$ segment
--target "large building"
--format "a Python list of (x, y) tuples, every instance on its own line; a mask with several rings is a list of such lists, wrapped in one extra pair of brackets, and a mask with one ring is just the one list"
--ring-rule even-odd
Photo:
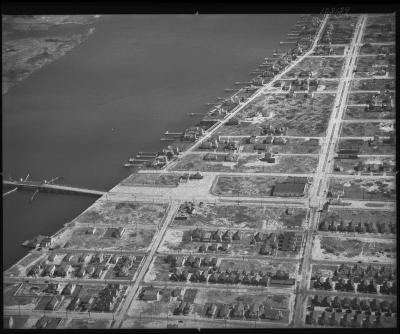
[(294, 178), (289, 178), (282, 182), (279, 182), (273, 187), (272, 192), (272, 196), (283, 197), (303, 197), (305, 194), (308, 185), (307, 178), (301, 177), (292, 177)]

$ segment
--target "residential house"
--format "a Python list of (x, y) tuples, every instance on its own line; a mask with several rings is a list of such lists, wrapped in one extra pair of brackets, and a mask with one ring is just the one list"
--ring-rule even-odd
[(141, 292), (139, 297), (141, 300), (148, 301), (159, 301), (161, 298), (160, 290), (157, 289), (152, 286), (148, 287), (143, 288)]

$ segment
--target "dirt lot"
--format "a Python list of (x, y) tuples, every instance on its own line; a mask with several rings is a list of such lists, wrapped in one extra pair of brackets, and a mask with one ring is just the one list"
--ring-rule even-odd
[[(344, 51), (345, 47), (343, 46), (332, 46), (332, 50), (333, 49), (331, 54), (329, 55), (344, 55)], [(312, 55), (321, 55), (321, 54), (319, 54), (318, 51), (318, 45), (317, 48), (312, 54)], [(326, 54), (322, 54), (323, 55), (325, 55)]]
[(344, 119), (395, 119), (395, 112), (366, 112), (365, 110), (365, 106), (347, 106), (346, 109)]
[(60, 329), (60, 328), (73, 329), (101, 329), (110, 328), (110, 327), (112, 320), (98, 319), (66, 319), (61, 326), (57, 327)]
[(147, 186), (178, 186), (180, 174), (164, 174), (156, 173), (158, 174), (146, 173), (134, 173), (124, 180), (118, 185), (123, 186), (136, 186), (140, 185)]
[(216, 133), (216, 135), (223, 136), (230, 136), (255, 135), (257, 136), (262, 135), (262, 130), (259, 124), (258, 124), (242, 123), (244, 124), (234, 125), (225, 125), (220, 128)]
[(283, 229), (281, 228), (298, 229), (304, 227), (306, 223), (306, 216), (307, 210), (302, 208), (279, 208), (263, 206), (249, 205), (217, 205), (209, 203), (202, 206), (196, 206), (196, 211), (192, 214), (185, 213), (187, 219), (183, 220), (174, 220), (171, 226), (198, 226), (205, 227), (244, 228), (267, 229)]
[[(241, 153), (258, 153), (260, 154), (265, 151), (270, 151), (275, 154), (281, 153), (287, 154), (291, 153), (298, 154), (318, 154), (320, 150), (319, 139), (317, 138), (286, 138), (287, 142), (283, 145), (265, 144), (265, 140), (266, 136), (256, 137), (256, 143), (261, 143), (266, 145), (266, 150), (256, 150), (254, 147), (255, 143), (249, 143), (249, 137), (235, 138), (234, 140), (240, 148), (237, 150)], [(228, 137), (220, 137), (220, 146), (216, 149), (200, 149), (193, 152), (199, 153), (210, 152), (224, 152), (228, 154), (229, 150), (225, 148), (224, 142), (228, 140)]]
[(311, 77), (336, 78), (340, 77), (340, 75), (343, 63), (343, 58), (324, 58), (326, 59), (309, 57), (303, 60), (296, 66), (282, 77), (283, 79), (288, 78), (295, 78), (303, 71), (311, 71), (314, 75)]
[(368, 200), (377, 201), (394, 201), (396, 197), (395, 184), (394, 179), (364, 180), (357, 179), (353, 180), (345, 180), (337, 178), (331, 178), (329, 184), (328, 197), (336, 198), (338, 193), (344, 190), (344, 194), (343, 198), (350, 199)]
[(329, 80), (319, 79), (319, 83), (317, 89), (317, 91), (336, 91), (338, 87), (339, 81), (340, 80)]
[[(332, 25), (333, 29), (331, 30), (332, 34), (331, 36), (332, 40), (332, 44), (337, 44), (350, 43), (352, 36), (353, 38), (354, 28), (356, 23), (359, 17), (355, 16), (344, 17), (338, 16), (331, 16), (328, 21), (326, 27)], [(325, 29), (323, 34), (321, 37), (321, 42), (327, 42), (326, 37), (327, 37), (326, 33), (327, 29)]]
[[(384, 59), (377, 59), (376, 57), (364, 56), (359, 56), (357, 62), (356, 70), (355, 75), (356, 78), (364, 78), (369, 76), (368, 73), (372, 74), (377, 71), (377, 69), (383, 66), (393, 65), (395, 64), (395, 55), (389, 55)], [(389, 77), (395, 77), (395, 69), (390, 66), (388, 68)]]
[(89, 209), (85, 211), (74, 220), (75, 222), (96, 224), (97, 223), (115, 225), (121, 224), (129, 226), (143, 226), (153, 226), (159, 224), (164, 216), (167, 208), (167, 204), (159, 204), (140, 202), (122, 202), (100, 201), (96, 201)]
[[(217, 135), (259, 135), (263, 134), (263, 127), (270, 125), (274, 127), (287, 127), (286, 135), (291, 136), (324, 136), (327, 127), (334, 100), (334, 94), (328, 94), (320, 93), (314, 95), (314, 99), (310, 96), (306, 98), (304, 97), (287, 96), (286, 94), (263, 95), (257, 98), (243, 109), (239, 117), (243, 119), (254, 117), (253, 123), (244, 123), (237, 125), (227, 125), (218, 130)], [(273, 116), (271, 120), (263, 120), (256, 115), (271, 112)]]
[[(395, 24), (394, 19), (395, 21), (394, 15), (380, 15), (378, 16), (369, 16), (367, 21), (367, 25), (364, 33), (363, 40), (364, 43), (381, 42), (387, 42), (395, 40), (394, 25)], [(392, 31), (388, 32), (382, 32), (381, 28), (376, 24), (386, 24), (391, 22)]]
[(21, 283), (7, 284), (3, 283), (3, 302), (5, 307), (18, 308), (18, 304), (22, 310), (27, 309), (33, 309), (40, 298), (34, 295), (22, 296), (18, 296), (14, 295), (19, 288)]
[(3, 275), (6, 276), (25, 276), (27, 267), (31, 266), (41, 258), (43, 259), (45, 255), (38, 253), (30, 253), (25, 257), (21, 259), (21, 260), (5, 271), (4, 271)]
[(126, 230), (121, 239), (119, 238), (106, 238), (102, 235), (106, 232), (106, 228), (97, 228), (93, 234), (86, 234), (87, 228), (74, 228), (71, 236), (68, 241), (67, 249), (86, 249), (91, 250), (95, 249), (102, 250), (111, 250), (128, 249), (132, 251), (145, 252), (147, 251), (154, 236), (157, 229), (149, 228), (146, 229), (142, 228), (135, 229), (134, 227)]
[(374, 79), (370, 80), (354, 79), (356, 80), (352, 80), (351, 89), (352, 90), (377, 90), (381, 91), (386, 89), (393, 90), (395, 89), (395, 80), (393, 79)]
[(395, 129), (395, 122), (388, 120), (387, 121), (383, 121), (379, 123), (375, 122), (376, 123), (343, 123), (341, 131), (340, 136), (344, 137), (361, 136), (372, 136), (376, 135), (383, 136), (388, 136), (393, 133), (394, 133)]
[(387, 240), (381, 239), (377, 240), (372, 238), (349, 238), (329, 237), (325, 237), (317, 235), (314, 240), (313, 259), (320, 260), (328, 259), (329, 260), (354, 261), (373, 262), (378, 262), (395, 263), (396, 255), (396, 242), (393, 240)]
[(367, 154), (374, 155), (381, 155), (394, 154), (396, 153), (395, 146), (393, 145), (378, 143), (369, 145), (367, 141), (356, 139), (340, 139), (338, 149), (358, 149), (360, 153), (358, 154), (367, 155)]
[(347, 103), (350, 105), (357, 104), (367, 104), (367, 101), (372, 99), (372, 98), (375, 93), (350, 93), (348, 99)]
[[(3, 316), (3, 329), (22, 329), (26, 328), (25, 326), (29, 317), (30, 316), (18, 316), (14, 315), (12, 316)], [(12, 317), (13, 327), (11, 328), (9, 327), (10, 321), (10, 317)]]
[(222, 162), (203, 160), (204, 154), (189, 154), (180, 159), (179, 162), (171, 168), (177, 171), (181, 170), (184, 171), (188, 170), (192, 171), (215, 172), (237, 172), (260, 173), (265, 172), (288, 173), (309, 173), (316, 168), (318, 161), (318, 156), (276, 156), (276, 163), (268, 163), (260, 160), (261, 156), (257, 154), (254, 155), (240, 156), (237, 162), (230, 162), (224, 161)]
[(285, 177), (275, 177), (267, 176), (269, 177), (258, 176), (240, 177), (218, 176), (211, 191), (214, 195), (233, 196), (265, 197), (271, 196), (271, 191), (273, 186), (279, 181), (285, 180)]

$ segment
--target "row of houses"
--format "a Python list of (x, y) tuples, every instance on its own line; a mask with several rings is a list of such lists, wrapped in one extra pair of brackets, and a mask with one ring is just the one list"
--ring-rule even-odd
[(239, 230), (233, 232), (229, 230), (223, 231), (219, 230), (211, 231), (206, 231), (200, 228), (196, 228), (195, 230), (191, 231), (190, 236), (190, 241), (204, 242), (208, 242), (212, 241), (219, 242), (224, 242), (229, 243), (237, 241), (238, 243), (242, 239), (243, 233)]
[(352, 265), (348, 264), (342, 264), (335, 269), (333, 276), (333, 280), (337, 280), (340, 278), (353, 278), (357, 282), (364, 278), (368, 279), (372, 278), (377, 280), (378, 284), (380, 284), (379, 280), (383, 279), (388, 280), (395, 280), (397, 271), (393, 266), (389, 265), (373, 265), (371, 264), (367, 265), (357, 264)]
[(346, 222), (342, 221), (338, 222), (339, 221), (334, 221), (328, 222), (326, 219), (319, 224), (319, 231), (346, 232), (371, 233), (396, 233), (396, 223), (382, 222), (377, 223), (375, 222), (360, 222), (356, 223), (352, 221)]
[(191, 273), (187, 270), (175, 269), (173, 273), (170, 276), (170, 280), (175, 281), (189, 281), (197, 283), (200, 282), (205, 282), (223, 284), (236, 284), (269, 286), (269, 284), (274, 285), (281, 285), (286, 286), (295, 284), (295, 280), (289, 277), (288, 273), (278, 272), (273, 274), (269, 273), (253, 273), (244, 271), (240, 272), (236, 270), (232, 271), (228, 270), (224, 272), (208, 270), (196, 270)]
[(287, 129), (287, 127), (279, 126), (273, 126), (270, 124), (266, 125), (265, 124), (262, 128), (262, 133), (265, 135), (286, 135)]
[(57, 295), (58, 294), (69, 296), (73, 294), (76, 290), (77, 289), (77, 285), (73, 283), (69, 283), (64, 286), (59, 283), (55, 282), (53, 283), (49, 283), (43, 291), (46, 293)]
[(332, 290), (341, 291), (352, 292), (367, 293), (371, 293), (375, 294), (379, 292), (383, 294), (397, 294), (397, 287), (396, 282), (392, 282), (388, 280), (383, 280), (379, 286), (375, 279), (368, 280), (364, 279), (356, 283), (352, 278), (346, 279), (341, 278), (337, 281), (333, 281), (331, 277), (326, 278), (318, 277), (312, 281), (312, 287), (316, 289)]
[(47, 266), (45, 261), (42, 262), (34, 265), (28, 268), (26, 272), (27, 276), (36, 277), (42, 276), (42, 277), (46, 276), (55, 277), (67, 277), (73, 270), (72, 266), (70, 264), (64, 263), (59, 264), (61, 265), (47, 264)]
[(238, 160), (238, 156), (232, 153), (224, 154), (225, 155), (210, 153), (208, 153), (203, 156), (203, 160), (208, 161), (220, 161), (235, 162)]
[(380, 302), (376, 299), (361, 299), (357, 297), (352, 298), (346, 297), (342, 298), (338, 296), (333, 297), (329, 296), (314, 295), (310, 300), (313, 307), (331, 307), (337, 309), (347, 309), (367, 311), (378, 312), (376, 311), (387, 312), (397, 313), (397, 306), (396, 302), (389, 302), (385, 300)]
[(165, 256), (165, 262), (170, 264), (172, 268), (173, 267), (179, 267), (186, 266), (194, 268), (205, 267), (216, 267), (217, 263), (217, 258), (213, 257), (214, 258), (208, 257), (201, 258), (199, 257), (195, 257), (192, 255), (186, 256), (188, 257), (182, 256), (178, 257), (178, 256), (169, 254), (166, 258)]
[(34, 328), (37, 329), (41, 330), (42, 329), (56, 329), (58, 325), (60, 325), (63, 321), (63, 319), (61, 318), (54, 318), (43, 315), (36, 323)]
[(106, 287), (99, 292), (97, 297), (94, 302), (92, 308), (92, 310), (99, 312), (112, 312), (113, 310), (117, 305), (119, 297), (122, 291), (122, 286), (119, 284), (108, 284)]
[(330, 55), (334, 52), (333, 47), (329, 44), (325, 44), (327, 45), (317, 45), (317, 47), (315, 49), (314, 54), (317, 55), (329, 56)]
[(261, 142), (255, 142), (255, 137), (250, 137), (248, 141), (250, 143), (254, 143), (253, 149), (258, 151), (262, 150), (266, 150), (270, 147), (266, 145), (286, 145), (287, 141), (287, 139), (283, 137), (269, 135)]
[(264, 233), (258, 232), (250, 239), (250, 244), (261, 242), (263, 243), (260, 249), (260, 254), (265, 255), (275, 255), (278, 250), (283, 251), (287, 251), (296, 252), (300, 249), (302, 241), (302, 235), (298, 233), (294, 232), (272, 233)]
[(306, 316), (306, 323), (312, 325), (330, 326), (337, 327), (341, 326), (342, 327), (363, 328), (396, 327), (396, 317), (384, 315), (380, 314), (376, 316), (371, 314), (365, 315), (358, 313), (353, 314), (351, 313), (342, 313), (325, 311), (321, 313), (313, 311)]
[(213, 303), (207, 306), (206, 305), (205, 315), (211, 318), (213, 317), (227, 319), (249, 319), (256, 320), (260, 318), (263, 319), (273, 320), (277, 321), (282, 319), (283, 315), (281, 310), (274, 309), (267, 305), (254, 303), (250, 304), (240, 302), (232, 305), (224, 304), (219, 306)]

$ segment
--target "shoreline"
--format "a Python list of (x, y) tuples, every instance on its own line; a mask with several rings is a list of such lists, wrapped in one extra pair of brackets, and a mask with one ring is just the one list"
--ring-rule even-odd
[[(40, 22), (38, 18), (36, 22), (30, 23), (26, 29), (18, 29), (18, 23), (7, 22), (7, 19), (3, 19), (3, 23), (10, 25), (10, 30), (3, 30), (3, 49), (2, 53), (3, 59), (3, 69), (2, 82), (3, 84), (2, 95), (6, 94), (14, 87), (31, 76), (33, 73), (47, 65), (50, 64), (64, 56), (75, 48), (83, 43), (95, 32), (95, 27), (90, 27), (86, 32), (70, 34), (68, 31), (54, 36), (52, 35), (40, 37), (23, 37), (16, 39), (7, 39), (7, 35), (13, 32), (18, 32), (22, 34), (33, 31), (46, 31), (54, 27), (58, 27), (66, 24), (81, 25), (83, 26), (92, 24), (96, 21), (87, 21), (88, 17), (82, 17), (83, 22), (75, 21), (69, 21), (55, 22), (51, 24)], [(44, 30), (40, 28), (45, 24)]]
[[(222, 125), (231, 118), (247, 104), (268, 86), (268, 87), (281, 76), (284, 71), (292, 64), (290, 62), (278, 71), (273, 77), (269, 78), (267, 82), (264, 83), (255, 90), (252, 90), (243, 103), (238, 103), (236, 107), (230, 110), (224, 118), (220, 119), (206, 131), (206, 136), (214, 132), (216, 127)], [(205, 140), (204, 136), (197, 140), (193, 143), (188, 145), (182, 153), (178, 156), (178, 160), (182, 158), (182, 155), (192, 150)], [(53, 237), (58, 235), (66, 229), (72, 226), (70, 222), (65, 222), (61, 228), (50, 236)], [(240, 89), (224, 99), (225, 101), (234, 99), (237, 95), (243, 94), (244, 89)], [(264, 61), (269, 59), (275, 61), (282, 59), (282, 54), (280, 57), (276, 57), (276, 51), (269, 57), (265, 57)], [(16, 264), (26, 257), (30, 255), (33, 250), (29, 250), (27, 254), (7, 269), (3, 271), (3, 273), (11, 268)], [(107, 191), (107, 193), (116, 187), (118, 187), (126, 178), (121, 180)], [(169, 164), (176, 162), (176, 159), (172, 159), (166, 166), (157, 170), (165, 170)], [(312, 43), (310, 42), (307, 49), (303, 52), (305, 53), (311, 48)], [(129, 176), (141, 170), (134, 167), (134, 171)], [(93, 204), (81, 212), (78, 216), (89, 209)], [(101, 200), (107, 194), (96, 200), (96, 201)], [(207, 112), (205, 118), (207, 119), (209, 112)], [(76, 45), (77, 46), (86, 40), (86, 37), (82, 42)], [(255, 75), (255, 78), (259, 78), (259, 75)], [(215, 110), (217, 108), (212, 108), (211, 111)], [(293, 48), (289, 48), (290, 51)], [(279, 49), (279, 44), (277, 46)]]

